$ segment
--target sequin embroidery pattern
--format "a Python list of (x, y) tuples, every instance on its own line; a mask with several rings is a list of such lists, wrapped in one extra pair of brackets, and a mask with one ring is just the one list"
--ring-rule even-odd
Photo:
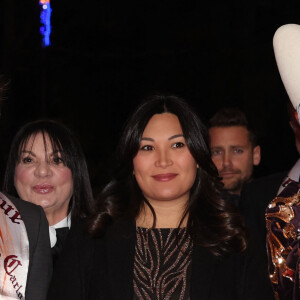
[(299, 245), (300, 237), (300, 203), (299, 199), (300, 193), (300, 184), (292, 180), (279, 195), (273, 199), (266, 210), (267, 244), (269, 263), (269, 273), (275, 294), (275, 298), (282, 300), (300, 299), (299, 269), (300, 267), (300, 249)]
[(191, 256), (193, 245), (192, 241), (185, 228), (177, 229), (149, 229), (137, 227), (136, 231), (137, 241), (135, 248), (134, 271), (134, 299), (161, 300), (189, 300), (190, 279), (191, 267)]

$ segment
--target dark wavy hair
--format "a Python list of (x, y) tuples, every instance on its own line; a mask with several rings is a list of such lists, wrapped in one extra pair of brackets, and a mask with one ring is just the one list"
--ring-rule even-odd
[(52, 120), (39, 120), (25, 124), (16, 134), (12, 142), (4, 175), (3, 190), (8, 193), (14, 196), (18, 196), (17, 192), (14, 185), (14, 181), (15, 169), (20, 160), (21, 154), (31, 137), (35, 138), (35, 137), (39, 132), (43, 135), (45, 150), (46, 152), (46, 137), (49, 137), (53, 151), (60, 151), (64, 164), (72, 171), (73, 185), (73, 194), (69, 206), (69, 212), (71, 212), (71, 218), (72, 222), (92, 215), (95, 211), (93, 196), (86, 162), (80, 143), (71, 131), (62, 124)]
[(156, 218), (155, 213), (149, 202), (144, 197), (133, 175), (133, 159), (137, 154), (144, 129), (152, 116), (156, 114), (171, 113), (177, 116), (180, 122), (185, 140), (192, 155), (199, 166), (194, 184), (191, 190), (188, 204), (180, 223), (180, 225), (187, 214), (188, 216), (187, 229), (195, 242), (208, 249), (214, 254), (218, 256), (233, 252), (243, 251), (246, 247), (245, 233), (241, 216), (231, 205), (220, 197), (221, 184), (218, 178), (218, 172), (212, 161), (208, 144), (208, 135), (207, 130), (197, 115), (185, 101), (175, 96), (156, 95), (146, 98), (133, 114), (126, 125), (118, 146), (116, 156), (116, 166), (114, 170), (112, 179), (99, 196), (100, 212), (90, 221), (89, 230), (92, 236), (100, 236), (105, 233), (108, 224), (117, 219), (135, 219), (139, 214), (141, 206), (145, 203), (149, 206), (154, 217), (154, 228)]

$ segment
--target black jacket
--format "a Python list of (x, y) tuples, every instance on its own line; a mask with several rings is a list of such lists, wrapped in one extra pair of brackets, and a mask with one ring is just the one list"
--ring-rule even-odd
[[(120, 300), (133, 299), (133, 264), (136, 238), (135, 233), (135, 223), (121, 221), (113, 224), (107, 231), (104, 237), (91, 239), (87, 237), (82, 225), (72, 227), (65, 246), (56, 266), (48, 297), (48, 300), (65, 300), (69, 299), (76, 300), (90, 299)], [(196, 246), (193, 251), (190, 299), (212, 300), (216, 299), (245, 300), (273, 299), (273, 294), (271, 290), (267, 275), (257, 271), (258, 258), (252, 253), (250, 249), (243, 254), (234, 254), (227, 258), (220, 260), (205, 249)]]
[(266, 248), (266, 232), (265, 211), (268, 205), (274, 197), (276, 197), (278, 190), (280, 186), (287, 174), (287, 172), (283, 172), (274, 174), (254, 180), (250, 183), (244, 186), (242, 191), (241, 196), (239, 207), (241, 212), (245, 218), (247, 228), (250, 230), (251, 236), (255, 241), (255, 243), (259, 243), (259, 247), (265, 250)]

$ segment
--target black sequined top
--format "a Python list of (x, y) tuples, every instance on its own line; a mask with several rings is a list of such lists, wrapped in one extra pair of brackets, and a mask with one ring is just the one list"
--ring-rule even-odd
[(160, 300), (190, 300), (191, 263), (193, 243), (191, 238), (185, 228), (178, 229), (176, 228), (164, 228), (152, 229), (136, 227), (137, 242), (135, 247), (134, 270), (134, 277), (133, 281), (134, 287), (134, 299)]

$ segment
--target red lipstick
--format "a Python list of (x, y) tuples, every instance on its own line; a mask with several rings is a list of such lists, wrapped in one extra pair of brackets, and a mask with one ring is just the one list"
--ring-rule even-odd
[(152, 177), (157, 181), (166, 182), (174, 179), (178, 174), (174, 173), (167, 173), (165, 174), (161, 174), (153, 175)]
[(40, 184), (33, 186), (33, 190), (37, 193), (42, 194), (46, 194), (52, 192), (54, 188), (52, 185), (46, 184)]

